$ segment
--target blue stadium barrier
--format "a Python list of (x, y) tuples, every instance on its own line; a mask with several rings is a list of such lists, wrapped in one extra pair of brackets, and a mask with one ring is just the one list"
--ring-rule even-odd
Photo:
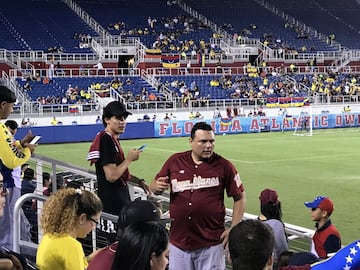
[[(289, 131), (302, 127), (297, 116), (288, 117), (276, 116), (270, 117), (237, 117), (230, 119), (202, 119), (194, 120), (172, 121), (145, 122), (127, 123), (125, 134), (121, 135), (121, 139), (134, 139), (164, 137), (170, 137), (189, 136), (192, 126), (199, 121), (205, 121), (212, 126), (216, 134), (254, 133), (268, 131)], [(40, 143), (54, 143), (85, 142), (92, 141), (98, 131), (103, 130), (103, 124), (94, 124), (90, 125), (47, 126), (43, 127), (19, 128), (16, 138), (22, 138), (30, 128), (34, 135), (40, 135), (43, 137)], [(329, 114), (324, 114), (312, 115), (312, 123), (313, 129), (342, 128), (360, 126), (360, 113), (351, 113)]]
[[(81, 125), (53, 126), (31, 127), (19, 128), (16, 137), (20, 139), (30, 130), (34, 135), (38, 135), (43, 136), (39, 144), (65, 143), (76, 142), (89, 142), (93, 140), (96, 134), (100, 131), (104, 129), (103, 124), (93, 124), (89, 125)], [(127, 123), (126, 132), (121, 137), (121, 139), (129, 139), (150, 138), (154, 137), (154, 126), (153, 122), (143, 122), (139, 123)]]

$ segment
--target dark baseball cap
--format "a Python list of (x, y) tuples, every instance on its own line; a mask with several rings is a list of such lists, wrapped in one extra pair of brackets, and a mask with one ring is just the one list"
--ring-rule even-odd
[(261, 192), (259, 198), (262, 206), (263, 205), (274, 204), (278, 204), (279, 202), (278, 195), (276, 191), (271, 189), (266, 189)]
[(128, 117), (126, 116), (131, 115), (133, 114), (126, 110), (126, 106), (122, 102), (116, 101), (112, 101), (105, 106), (103, 110), (103, 118), (111, 118), (112, 116), (121, 117)]
[(293, 253), (292, 257), (291, 255), (289, 262), (289, 265), (294, 266), (303, 266), (307, 264), (312, 264), (319, 261), (318, 257), (313, 254), (310, 252), (296, 252), (298, 253)]
[(12, 103), (16, 102), (16, 97), (13, 91), (11, 91), (8, 87), (1, 85), (0, 88), (0, 102), (6, 101), (4, 102)]
[(139, 222), (155, 222), (160, 223), (165, 225), (171, 221), (170, 219), (161, 219), (160, 212), (155, 205), (155, 204), (150, 201), (146, 200), (135, 200), (124, 206), (120, 212), (118, 220), (118, 228), (123, 229), (132, 224)]

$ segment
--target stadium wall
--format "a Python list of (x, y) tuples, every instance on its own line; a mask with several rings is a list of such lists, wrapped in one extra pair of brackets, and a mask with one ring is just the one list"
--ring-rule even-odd
[[(133, 139), (161, 137), (189, 136), (191, 129), (195, 122), (200, 121), (206, 121), (212, 126), (216, 134), (227, 134), (250, 133), (277, 131), (290, 131), (303, 126), (297, 115), (289, 116), (244, 117), (209, 119), (183, 120), (128, 123), (126, 133), (121, 136), (122, 139)], [(31, 129), (33, 134), (42, 136), (41, 143), (58, 143), (81, 142), (92, 141), (96, 133), (104, 129), (102, 124), (93, 124), (91, 125), (81, 125), (34, 127), (26, 127), (18, 129), (17, 137), (21, 138)], [(348, 113), (332, 114), (326, 113), (312, 115), (313, 129), (343, 128), (350, 127), (360, 127), (360, 113)]]

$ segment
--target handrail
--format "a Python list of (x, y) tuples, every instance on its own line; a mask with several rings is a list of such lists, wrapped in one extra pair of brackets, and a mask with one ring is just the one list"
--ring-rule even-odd
[[(20, 252), (20, 247), (23, 246), (32, 248), (36, 250), (38, 248), (38, 244), (22, 240), (21, 240), (20, 236), (21, 228), (21, 214), (22, 206), (25, 201), (32, 200), (34, 199), (42, 202), (46, 201), (48, 197), (42, 195), (31, 193), (23, 195), (16, 201), (14, 208), (14, 214), (13, 221), (14, 225), (13, 240), (13, 250), (16, 252)], [(289, 236), (289, 240), (294, 240), (297, 238), (306, 238), (311, 239), (315, 231), (311, 229), (309, 229), (299, 226), (287, 223), (284, 223), (286, 232)], [(105, 219), (110, 220), (117, 224), (118, 216), (103, 212), (102, 211), (101, 217)], [(169, 203), (169, 194), (168, 192), (161, 195), (154, 195), (153, 197), (163, 202)], [(231, 222), (232, 214), (232, 209), (226, 209), (225, 223)], [(248, 213), (244, 213), (243, 219), (257, 219), (258, 216)], [(93, 232), (93, 244), (96, 243), (96, 232)], [(142, 192), (141, 188), (132, 186), (137, 190), (138, 193)], [(96, 244), (93, 247), (94, 251), (96, 248)]]
[[(22, 209), (22, 206), (25, 201), (35, 199), (41, 202), (45, 201), (49, 197), (33, 193), (29, 193), (20, 197), (15, 204), (13, 221), (14, 225), (13, 240), (13, 251), (20, 252), (20, 246), (27, 246), (36, 249), (38, 245), (30, 242), (21, 240), (20, 237), (20, 230), (21, 218), (20, 214)], [(41, 171), (45, 163), (49, 163), (53, 170), (53, 190), (56, 190), (56, 174), (60, 169), (64, 169), (67, 172), (72, 172), (95, 180), (96, 178), (94, 171), (79, 167), (68, 163), (53, 159), (40, 155), (36, 155), (31, 159), (37, 163), (37, 172)], [(314, 232), (314, 230), (309, 229), (299, 226), (287, 223), (285, 223), (285, 230), (289, 235), (289, 240), (293, 240), (299, 238), (311, 239)], [(146, 195), (142, 189), (129, 183), (131, 185), (129, 188), (133, 199), (136, 197), (146, 198)], [(165, 204), (164, 206), (168, 209), (169, 205), (169, 192), (165, 192), (160, 195), (152, 196), (153, 198), (158, 200)], [(102, 213), (101, 216), (116, 223), (118, 217), (107, 213)], [(232, 216), (232, 209), (226, 209), (226, 215), (225, 220), (228, 226)], [(244, 219), (254, 219), (258, 216), (248, 213), (244, 213)], [(95, 231), (93, 232), (92, 239), (93, 249), (95, 249), (96, 237)], [(93, 181), (90, 185), (90, 190), (95, 190)]]
[(36, 249), (38, 245), (31, 242), (21, 240), (20, 236), (21, 228), (21, 214), (22, 206), (24, 202), (29, 200), (36, 199), (40, 201), (45, 201), (47, 197), (45, 196), (32, 193), (28, 193), (21, 196), (16, 202), (14, 208), (13, 224), (14, 228), (13, 235), (13, 249), (14, 251), (19, 253), (20, 251), (20, 245), (26, 246), (29, 247), (34, 248)]
[[(191, 111), (196, 108), (201, 111), (211, 111), (217, 107), (225, 110), (232, 107), (255, 108), (266, 107), (267, 98), (247, 99), (249, 98), (224, 99), (189, 100), (185, 105), (181, 98), (172, 98), (171, 100), (159, 101), (129, 102), (125, 102), (128, 109), (135, 113), (150, 113)], [(99, 103), (79, 104), (55, 104), (41, 105), (37, 102), (29, 102), (25, 107), (22, 103), (14, 106), (14, 111), (11, 116), (15, 118), (37, 118), (59, 116), (75, 116), (98, 115), (101, 111), (102, 107), (108, 103), (110, 99), (106, 98), (104, 99), (99, 97)], [(360, 104), (360, 95), (336, 96), (329, 96), (325, 94), (320, 94), (315, 92), (309, 99), (309, 103), (316, 105), (332, 105), (355, 104)], [(69, 109), (73, 106), (78, 107), (78, 112), (74, 113)], [(305, 85), (299, 84), (299, 87), (308, 91), (308, 89)], [(290, 97), (290, 100), (299, 101)], [(111, 100), (116, 99), (115, 95)]]
[[(183, 67), (171, 69), (160, 67), (156, 67), (143, 69), (137, 68), (104, 68), (103, 70), (99, 70), (91, 64), (85, 66), (81, 65), (77, 68), (63, 68), (61, 70), (55, 70), (54, 79), (64, 77), (68, 78), (79, 77), (92, 77), (101, 76), (111, 78), (115, 76), (124, 76), (128, 77), (136, 76), (140, 76), (146, 73), (150, 76), (165, 76), (184, 75), (184, 69)], [(246, 67), (244, 64), (241, 66), (223, 66), (219, 69), (217, 66), (201, 67), (191, 67), (187, 75), (216, 75), (220, 76), (225, 75), (242, 75), (246, 74)], [(276, 75), (287, 74), (297, 75), (298, 74), (312, 74), (314, 69), (318, 73), (327, 73), (329, 69), (334, 69), (334, 67), (324, 66), (320, 65), (311, 67), (304, 65), (295, 65), (297, 70), (291, 70), (289, 66), (280, 67), (268, 65), (267, 68), (269, 74), (275, 71)], [(33, 70), (23, 69), (9, 69), (9, 77), (12, 79), (21, 78)], [(337, 72), (348, 74), (360, 74), (360, 66), (347, 66), (336, 70)], [(47, 74), (48, 69), (40, 69), (36, 70), (39, 74)], [(257, 67), (257, 72), (259, 72), (259, 67)], [(360, 54), (358, 56), (360, 60)]]

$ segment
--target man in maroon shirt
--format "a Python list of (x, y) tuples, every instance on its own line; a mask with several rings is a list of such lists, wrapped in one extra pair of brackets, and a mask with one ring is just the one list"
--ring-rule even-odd
[(215, 142), (215, 136), (211, 126), (204, 122), (198, 122), (192, 127), (190, 142), (192, 150), (174, 154), (165, 163), (150, 185), (151, 191), (158, 195), (170, 187), (170, 216), (172, 220), (170, 232), (170, 249), (169, 270), (184, 269), (191, 270), (214, 269), (225, 269), (225, 259), (224, 250), (228, 242), (229, 229), (225, 230), (224, 223), (225, 212), (224, 199), (224, 189), (229, 197), (234, 199), (233, 210), (232, 226), (238, 224), (242, 219), (246, 204), (245, 191), (238, 172), (232, 163), (214, 152)]

